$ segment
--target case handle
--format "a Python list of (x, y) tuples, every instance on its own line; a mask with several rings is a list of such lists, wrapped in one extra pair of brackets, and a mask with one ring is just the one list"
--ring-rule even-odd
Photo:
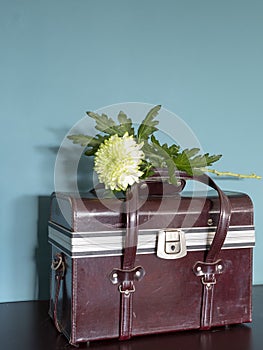
[[(178, 179), (182, 181), (183, 187), (186, 180), (196, 180), (216, 190), (219, 196), (220, 208), (219, 218), (214, 238), (211, 245), (205, 260), (204, 265), (209, 266), (218, 265), (217, 259), (223, 245), (229, 226), (231, 211), (231, 207), (229, 199), (211, 178), (205, 174), (191, 176), (184, 172), (179, 171), (175, 174)], [(138, 212), (138, 196), (139, 198), (138, 184), (135, 184), (126, 191), (126, 207), (127, 213), (126, 215), (127, 221), (125, 242), (123, 258), (122, 271), (128, 271), (134, 269), (137, 248), (138, 234), (138, 225), (139, 221)], [(132, 332), (132, 300), (134, 288), (133, 281), (128, 280), (122, 282), (122, 290), (128, 291), (121, 294), (120, 334), (120, 340), (130, 339)], [(204, 286), (201, 315), (201, 329), (206, 329), (210, 328), (213, 303), (213, 294), (215, 281), (214, 274), (208, 275), (202, 276), (202, 282)], [(163, 181), (169, 178), (167, 170), (158, 169), (153, 177), (149, 178), (149, 182), (153, 182), (159, 180)], [(210, 276), (213, 279), (210, 281)]]
[[(206, 174), (196, 175), (191, 176), (184, 172), (176, 172), (176, 177), (184, 183), (188, 180), (193, 180), (198, 181), (212, 188), (217, 191), (219, 198), (220, 211), (217, 225), (215, 235), (205, 260), (206, 263), (212, 263), (216, 261), (220, 252), (226, 237), (229, 225), (231, 213), (231, 207), (229, 199), (215, 182)], [(128, 268), (134, 268), (136, 254), (138, 235), (138, 197), (139, 195), (138, 184), (134, 184), (131, 188), (126, 191), (127, 223), (123, 263)], [(149, 179), (152, 184), (154, 181), (170, 179), (167, 171), (158, 169), (156, 174)]]
[[(185, 181), (189, 180), (193, 180), (198, 181), (212, 188), (217, 191), (219, 198), (220, 212), (216, 230), (215, 235), (205, 260), (206, 263), (212, 263), (216, 261), (225, 240), (229, 225), (230, 221), (231, 213), (231, 207), (230, 202), (228, 198), (220, 188), (213, 180), (212, 178), (205, 174), (197, 175), (188, 175), (187, 173), (178, 171), (176, 174), (177, 179), (183, 180)], [(157, 170), (163, 180), (168, 179), (169, 177), (167, 170)]]

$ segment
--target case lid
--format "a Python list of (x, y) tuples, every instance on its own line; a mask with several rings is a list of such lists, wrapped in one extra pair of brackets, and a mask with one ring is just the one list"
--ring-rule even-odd
[[(63, 193), (53, 193), (51, 203), (51, 215), (49, 225), (49, 242), (71, 257), (85, 257), (113, 255), (121, 255), (124, 242), (126, 217), (124, 200), (115, 199), (98, 199), (90, 194), (79, 197), (71, 194)], [(167, 229), (171, 231), (174, 229), (182, 231), (185, 238), (186, 251), (204, 250), (209, 248), (214, 236), (219, 213), (219, 201), (215, 191), (195, 193), (187, 192), (180, 195), (167, 196), (163, 197), (158, 196), (149, 198), (145, 197), (141, 198), (139, 213), (139, 232), (137, 254), (148, 254), (156, 252), (160, 232)], [(230, 225), (223, 249), (244, 248), (252, 248), (255, 243), (255, 233), (253, 219), (253, 205), (248, 195), (236, 192), (225, 192), (229, 197), (232, 209)]]

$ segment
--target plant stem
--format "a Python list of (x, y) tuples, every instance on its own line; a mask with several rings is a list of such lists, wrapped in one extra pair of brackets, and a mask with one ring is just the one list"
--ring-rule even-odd
[(262, 177), (257, 175), (253, 173), (249, 174), (242, 174), (230, 172), (224, 172), (218, 171), (214, 169), (202, 168), (199, 169), (204, 172), (209, 172), (214, 174), (218, 176), (229, 176), (241, 178), (248, 178), (261, 179)]

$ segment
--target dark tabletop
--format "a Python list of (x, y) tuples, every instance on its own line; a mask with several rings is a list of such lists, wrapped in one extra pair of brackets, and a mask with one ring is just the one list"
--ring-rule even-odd
[[(194, 350), (198, 349), (207, 350), (247, 350), (251, 349), (256, 350), (263, 350), (263, 285), (253, 287), (253, 322), (250, 324), (245, 324), (219, 328), (208, 331), (188, 331), (159, 335), (138, 337), (125, 342), (121, 342), (117, 340), (94, 342), (87, 344), (81, 344), (79, 348), (89, 348), (99, 350), (142, 350), (149, 349), (153, 350), (157, 349), (172, 350)], [(0, 304), (0, 350), (45, 350), (76, 349), (69, 345), (65, 337), (57, 332), (51, 320), (48, 315), (48, 301), (32, 301), (28, 302), (24, 302), (4, 303)]]

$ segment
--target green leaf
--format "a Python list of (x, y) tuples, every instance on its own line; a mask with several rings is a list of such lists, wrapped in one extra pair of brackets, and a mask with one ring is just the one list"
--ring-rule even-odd
[(200, 169), (210, 165), (220, 159), (222, 155), (210, 155), (207, 153), (203, 155), (199, 155), (200, 149), (198, 148), (186, 149), (180, 152), (180, 146), (174, 144), (168, 147), (167, 143), (161, 145), (159, 141), (158, 141), (153, 134), (151, 137), (151, 145), (146, 146), (146, 155), (153, 164), (153, 166), (161, 167), (166, 166), (168, 170), (170, 177), (170, 183), (176, 183), (176, 178), (174, 174), (176, 170), (185, 171), (190, 175), (203, 173)]
[(87, 112), (88, 116), (95, 120), (96, 121), (96, 125), (95, 128), (100, 131), (107, 134), (111, 135), (118, 134), (118, 128), (116, 124), (113, 119), (108, 117), (106, 114), (102, 114), (100, 115), (96, 113), (92, 112)]
[(124, 112), (120, 111), (118, 115), (118, 120), (120, 124), (118, 126), (113, 119), (108, 117), (105, 113), (100, 115), (96, 113), (91, 112), (87, 112), (88, 115), (96, 121), (96, 125), (95, 128), (100, 131), (111, 136), (116, 134), (120, 137), (122, 137), (126, 132), (130, 135), (134, 135), (134, 130), (132, 126), (132, 120), (129, 118), (127, 116)]
[(180, 146), (174, 144), (170, 146), (166, 145), (168, 144), (166, 143), (162, 145), (160, 143), (155, 137), (156, 136), (152, 135), (151, 138), (152, 143), (158, 148), (156, 149), (160, 149), (160, 148), (164, 151), (170, 156), (173, 157), (177, 156), (180, 149)]
[(71, 140), (72, 140), (74, 144), (80, 144), (82, 146), (86, 146), (90, 144), (91, 145), (96, 144), (96, 140), (92, 137), (87, 135), (82, 134), (79, 134), (75, 135), (70, 135), (66, 137)]
[[(201, 149), (197, 148), (186, 149), (181, 152), (180, 146), (173, 144), (169, 147), (167, 143), (161, 144), (152, 133), (158, 130), (157, 126), (159, 122), (155, 119), (159, 112), (161, 106), (157, 105), (150, 110), (138, 128), (137, 137), (137, 142), (143, 142), (142, 150), (146, 156), (140, 167), (144, 174), (141, 178), (146, 178), (152, 174), (153, 168), (163, 167), (167, 167), (170, 178), (170, 182), (175, 184), (177, 183), (176, 174), (176, 170), (184, 171), (191, 175), (203, 173), (204, 169), (220, 159), (222, 155), (199, 154)], [(101, 115), (91, 112), (87, 112), (88, 116), (95, 120), (96, 124), (95, 128), (103, 134), (98, 134), (94, 137), (81, 134), (68, 136), (68, 139), (72, 140), (74, 144), (79, 144), (85, 148), (85, 155), (90, 156), (94, 155), (102, 143), (113, 135), (117, 135), (121, 137), (126, 133), (136, 137), (134, 131), (132, 121), (124, 112), (120, 111), (118, 115), (118, 125), (113, 119), (102, 113)]]
[(100, 146), (105, 140), (109, 138), (109, 136), (104, 135), (106, 136), (99, 135), (99, 134), (93, 137), (91, 136), (80, 134), (76, 135), (69, 135), (67, 138), (73, 141), (74, 144), (79, 144), (84, 147), (86, 147), (86, 149), (84, 153), (85, 155), (90, 156), (94, 155)]
[(183, 150), (180, 154), (173, 158), (175, 164), (179, 171), (180, 170), (185, 171), (190, 175), (196, 174), (201, 172), (200, 169), (201, 168), (212, 165), (214, 162), (218, 161), (221, 157), (221, 155), (211, 155), (211, 156), (207, 153), (203, 155), (197, 155), (197, 153), (201, 150), (197, 148), (192, 148), (194, 149), (187, 149)]
[(105, 135), (103, 136), (99, 134), (98, 133), (94, 139), (93, 143), (91, 143), (87, 145), (87, 148), (84, 153), (87, 156), (93, 156), (97, 151), (102, 143), (110, 137), (111, 136)]
[(158, 115), (158, 113), (161, 107), (161, 105), (156, 105), (158, 106), (153, 107), (147, 114), (145, 118), (140, 125), (138, 129), (137, 138), (138, 136), (138, 142), (140, 143), (141, 141), (148, 140), (149, 136), (159, 129), (155, 126), (158, 125), (159, 121), (153, 119)]
[(154, 174), (153, 167), (151, 163), (145, 160), (143, 160), (140, 166), (140, 170), (143, 172), (143, 176), (142, 174), (141, 179), (146, 179), (150, 176)]
[(132, 126), (132, 120), (129, 118), (127, 116), (123, 111), (120, 111), (118, 115), (118, 120), (120, 124), (118, 128), (119, 130), (119, 136), (123, 136), (127, 131), (129, 135), (134, 135), (134, 129)]
[(165, 166), (164, 161), (164, 155), (162, 154), (161, 153), (157, 145), (149, 144), (148, 142), (144, 142), (144, 144), (142, 148), (143, 153), (144, 151), (145, 157), (150, 163), (151, 163), (153, 167), (161, 167)]
[(185, 150), (181, 152), (181, 153), (176, 156), (178, 157), (174, 157), (173, 160), (175, 164), (177, 169), (183, 171), (187, 172), (189, 175), (193, 175), (192, 167), (188, 156), (188, 149)]
[(147, 153), (146, 151), (146, 156), (154, 167), (167, 167), (168, 169), (169, 178), (169, 182), (176, 185), (177, 183), (177, 179), (175, 175), (176, 167), (173, 158), (172, 154), (177, 154), (179, 147), (180, 146), (174, 145), (173, 145), (169, 147), (166, 143), (162, 145), (160, 143), (152, 134), (151, 139), (152, 143), (147, 145), (146, 147)]
[(176, 168), (175, 164), (171, 158), (167, 158), (166, 161), (166, 165), (167, 163), (169, 177), (170, 183), (175, 184), (173, 185), (177, 185), (178, 183), (178, 181), (175, 175), (176, 169)]
[(222, 156), (221, 154), (219, 155), (212, 155), (210, 156), (207, 152), (204, 156), (206, 157), (207, 166), (211, 166), (211, 165), (219, 160)]

